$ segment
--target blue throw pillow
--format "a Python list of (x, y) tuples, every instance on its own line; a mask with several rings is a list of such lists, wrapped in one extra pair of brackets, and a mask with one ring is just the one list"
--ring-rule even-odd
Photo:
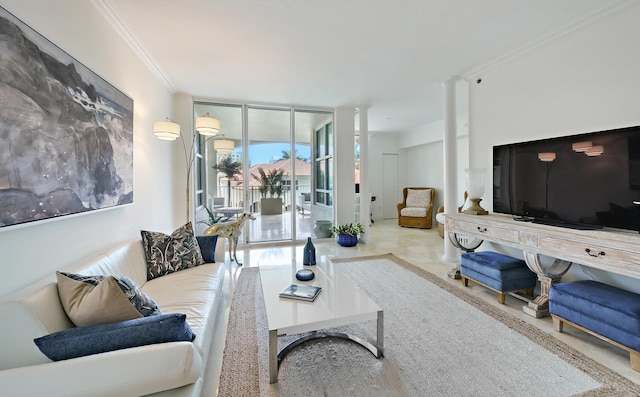
[(167, 342), (184, 341), (192, 341), (196, 338), (187, 322), (185, 314), (174, 313), (140, 318), (121, 322), (84, 327), (71, 328), (34, 339), (35, 344), (49, 359), (56, 361), (127, 348)]
[(195, 236), (200, 249), (203, 259), (207, 263), (215, 263), (215, 253), (218, 235), (214, 235), (210, 236)]

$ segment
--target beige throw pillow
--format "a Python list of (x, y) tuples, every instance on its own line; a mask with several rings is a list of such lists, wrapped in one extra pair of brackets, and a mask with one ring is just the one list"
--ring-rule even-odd
[(59, 296), (64, 309), (71, 321), (78, 327), (110, 323), (134, 319), (143, 317), (124, 293), (113, 276), (104, 277), (97, 285), (68, 277), (60, 272), (56, 272)]

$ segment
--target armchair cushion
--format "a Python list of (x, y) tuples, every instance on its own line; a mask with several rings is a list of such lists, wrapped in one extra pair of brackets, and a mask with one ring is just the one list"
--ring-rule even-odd
[[(423, 189), (419, 190), (415, 189), (407, 189), (406, 207), (412, 207), (427, 208), (431, 203), (431, 189)], [(426, 216), (426, 212), (425, 214), (415, 216)]]
[(400, 212), (401, 216), (412, 217), (425, 217), (427, 216), (427, 212), (426, 208), (410, 207), (406, 207), (400, 210)]

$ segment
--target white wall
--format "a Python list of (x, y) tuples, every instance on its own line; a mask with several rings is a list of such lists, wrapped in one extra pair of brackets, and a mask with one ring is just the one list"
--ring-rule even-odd
[[(444, 149), (443, 145), (444, 129), (444, 121), (439, 121), (413, 129), (402, 134), (398, 138), (394, 138), (399, 149), (405, 173), (401, 186), (426, 186), (435, 188), (434, 216), (438, 207), (444, 205)], [(462, 203), (463, 193), (466, 188), (465, 171), (468, 166), (468, 113), (460, 113), (456, 118), (457, 142), (457, 189), (456, 196), (460, 206)]]
[(473, 166), (491, 167), (493, 145), (580, 133), (640, 124), (639, 98), (640, 78), (640, 53), (638, 49), (640, 4), (636, 2), (633, 6), (627, 7), (542, 47), (534, 49), (483, 74), (481, 84), (471, 84), (470, 95), (471, 106), (470, 117), (470, 159)]
[[(492, 168), (492, 145), (588, 132), (640, 124), (640, 53), (638, 43), (640, 36), (640, 3), (636, 2), (631, 5), (587, 26), (577, 29), (554, 41), (529, 51), (484, 73), (480, 84), (470, 84), (470, 164), (475, 167)], [(615, 283), (626, 284), (627, 288), (640, 290), (640, 281), (615, 277)], [(487, 178), (484, 208), (491, 209), (491, 179)], [(573, 266), (571, 277), (586, 278), (578, 266)]]
[(128, 206), (21, 226), (0, 229), (0, 250), (2, 257), (0, 264), (0, 297), (35, 280), (52, 275), (54, 271), (74, 261), (122, 241), (139, 236), (142, 229), (171, 232), (176, 225), (174, 210), (171, 176), (174, 151), (151, 135), (152, 122), (171, 115), (171, 93), (149, 71), (112, 28), (91, 2), (67, 0), (62, 1), (38, 0), (0, 0), (0, 5), (132, 98), (134, 103), (134, 203)]

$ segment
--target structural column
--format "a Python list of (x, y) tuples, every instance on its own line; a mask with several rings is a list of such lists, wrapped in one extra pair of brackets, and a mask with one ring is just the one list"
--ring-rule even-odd
[(354, 146), (355, 128), (355, 107), (340, 107), (335, 109), (334, 130), (334, 193), (335, 225), (355, 222), (355, 174), (354, 170), (355, 162)]
[(362, 106), (358, 108), (359, 122), (360, 150), (360, 186), (359, 190), (360, 198), (360, 210), (359, 219), (364, 228), (364, 233), (361, 237), (361, 241), (365, 243), (371, 241), (369, 232), (370, 224), (370, 205), (371, 201), (370, 199), (368, 169), (368, 160), (369, 156), (368, 151), (368, 107)]
[[(457, 196), (456, 188), (457, 184), (457, 138), (456, 115), (456, 96), (455, 94), (457, 77), (453, 76), (442, 83), (444, 90), (443, 94), (444, 104), (444, 131), (443, 135), (444, 177), (444, 214), (457, 213), (457, 206), (456, 202)], [(442, 259), (447, 262), (457, 262), (458, 258), (456, 247), (451, 242), (448, 238), (444, 238), (444, 255)]]

